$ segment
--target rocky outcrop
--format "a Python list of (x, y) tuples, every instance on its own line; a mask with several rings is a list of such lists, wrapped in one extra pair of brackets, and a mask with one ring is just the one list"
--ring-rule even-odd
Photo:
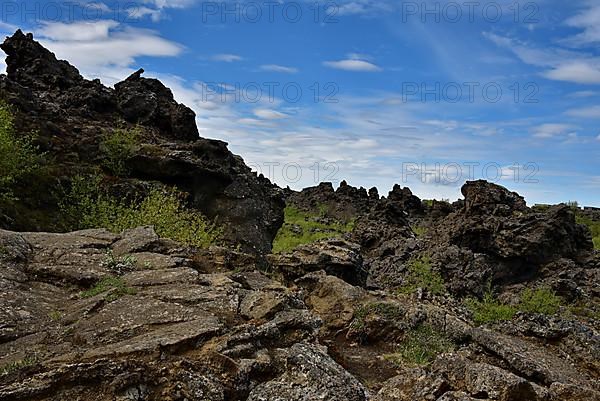
[(283, 219), (283, 199), (281, 191), (264, 177), (258, 177), (246, 166), (241, 158), (232, 154), (224, 142), (199, 138), (193, 110), (174, 101), (173, 93), (159, 81), (142, 77), (143, 70), (138, 71), (112, 88), (104, 87), (99, 80), (90, 81), (83, 78), (76, 69), (65, 61), (61, 61), (27, 34), (18, 31), (0, 46), (7, 54), (7, 75), (0, 76), (0, 97), (16, 107), (17, 125), (22, 132), (35, 131), (37, 135), (36, 142), (54, 163), (47, 169), (49, 176), (35, 179), (37, 186), (23, 185), (19, 190), (21, 199), (15, 210), (2, 210), (7, 216), (5, 227), (22, 230), (47, 230), (59, 228), (57, 222), (47, 218), (41, 220), (39, 214), (56, 215), (56, 201), (49, 197), (42, 204), (37, 199), (40, 192), (57, 193), (57, 184), (78, 173), (83, 173), (103, 165), (102, 137), (118, 128), (136, 128), (140, 131), (139, 145), (131, 158), (124, 160), (130, 176), (113, 179), (113, 184), (122, 193), (133, 196), (151, 183), (174, 185), (190, 194), (188, 203), (224, 227), (226, 242), (256, 253), (266, 253)]

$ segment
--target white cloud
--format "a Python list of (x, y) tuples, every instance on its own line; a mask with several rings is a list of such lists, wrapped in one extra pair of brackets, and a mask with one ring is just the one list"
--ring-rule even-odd
[(116, 29), (120, 25), (117, 21), (111, 20), (102, 20), (98, 21), (83, 21), (72, 23), (48, 22), (42, 22), (41, 28), (37, 30), (37, 34), (54, 41), (95, 41), (108, 39), (110, 31)]
[(382, 71), (382, 68), (370, 62), (362, 60), (354, 59), (344, 59), (346, 60), (332, 61), (327, 61), (322, 64), (328, 67), (347, 71), (362, 72), (377, 72)]
[(131, 7), (126, 10), (129, 18), (136, 19), (141, 19), (149, 15), (152, 21), (156, 22), (160, 21), (163, 17), (163, 12), (158, 9), (154, 9), (143, 6), (139, 6), (135, 7)]
[(567, 19), (566, 22), (567, 25), (575, 28), (579, 28), (584, 31), (566, 39), (562, 42), (575, 46), (582, 46), (600, 43), (600, 5), (593, 5), (583, 10), (574, 16)]
[(568, 110), (566, 114), (574, 117), (587, 118), (600, 118), (600, 105), (595, 105), (597, 106), (593, 106), (575, 109)]
[(567, 62), (558, 66), (554, 69), (546, 72), (543, 75), (547, 78), (554, 80), (572, 82), (582, 84), (600, 84), (600, 64), (599, 60), (578, 60), (580, 61)]
[(298, 72), (298, 69), (293, 67), (289, 67), (273, 64), (267, 64), (269, 65), (264, 65), (260, 66), (260, 70), (265, 71), (283, 73), (294, 74)]
[(533, 136), (537, 138), (551, 138), (575, 133), (573, 131), (574, 127), (568, 124), (552, 123), (547, 123), (533, 128)]
[(271, 120), (283, 119), (289, 117), (285, 114), (274, 110), (268, 109), (255, 109), (253, 112), (256, 116), (262, 119)]
[(242, 61), (243, 59), (241, 56), (233, 54), (218, 54), (211, 56), (211, 58), (210, 58), (212, 61), (223, 62), (231, 63), (232, 62)]

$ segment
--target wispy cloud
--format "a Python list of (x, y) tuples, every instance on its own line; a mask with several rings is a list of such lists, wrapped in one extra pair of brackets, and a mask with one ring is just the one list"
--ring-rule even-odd
[(566, 114), (573, 117), (586, 118), (600, 118), (600, 105), (594, 105), (596, 106), (582, 107), (584, 108), (571, 109), (566, 112)]
[(213, 61), (222, 62), (226, 62), (228, 63), (242, 61), (243, 57), (233, 54), (216, 54), (212, 56), (209, 58)]
[(286, 114), (279, 112), (275, 110), (267, 109), (255, 109), (253, 112), (256, 116), (262, 119), (270, 120), (274, 120), (283, 119), (288, 117)]
[(359, 72), (379, 72), (383, 70), (382, 68), (373, 63), (369, 61), (364, 59), (365, 56), (359, 55), (355, 53), (350, 53), (346, 59), (335, 61), (326, 61), (322, 64), (328, 67), (341, 70)]
[(268, 64), (266, 65), (262, 65), (260, 66), (260, 70), (265, 71), (282, 73), (293, 74), (297, 73), (299, 71), (298, 69), (294, 67), (290, 67), (273, 64)]
[(544, 138), (544, 139), (557, 137), (574, 133), (573, 131), (575, 127), (569, 124), (553, 123), (548, 123), (532, 128), (534, 138)]

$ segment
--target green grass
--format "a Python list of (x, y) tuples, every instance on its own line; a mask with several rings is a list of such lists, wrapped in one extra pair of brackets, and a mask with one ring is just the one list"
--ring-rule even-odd
[(577, 223), (586, 225), (590, 230), (592, 234), (594, 247), (596, 249), (600, 249), (600, 221), (594, 221), (584, 216), (578, 215), (577, 214), (576, 219)]
[(11, 108), (4, 101), (0, 100), (0, 200), (15, 200), (14, 188), (15, 184), (22, 178), (36, 170), (40, 167), (40, 160), (41, 156), (37, 153), (37, 149), (33, 144), (31, 135), (16, 132), (14, 125), (14, 117)]
[(104, 157), (102, 164), (114, 174), (118, 176), (123, 176), (128, 175), (129, 171), (126, 165), (127, 160), (133, 156), (136, 148), (139, 144), (140, 132), (137, 128), (135, 129), (117, 129), (104, 135), (100, 144), (100, 148), (103, 153)]
[(445, 291), (445, 285), (441, 274), (433, 270), (431, 264), (431, 259), (427, 256), (422, 256), (422, 257), (411, 260), (408, 265), (408, 271), (403, 285), (399, 289), (400, 292), (406, 294), (412, 294), (420, 288), (427, 291), (432, 294), (437, 295), (442, 295)]
[(279, 253), (288, 252), (300, 245), (312, 243), (325, 238), (337, 238), (342, 237), (344, 233), (351, 232), (354, 226), (354, 221), (343, 222), (323, 223), (322, 220), (326, 211), (324, 207), (319, 207), (315, 214), (308, 213), (291, 206), (287, 206), (284, 211), (284, 223), (277, 234), (273, 244), (273, 253)]
[(517, 312), (535, 313), (549, 315), (556, 314), (563, 303), (562, 299), (555, 294), (551, 289), (543, 287), (533, 290), (528, 288), (522, 291), (520, 295), (520, 302), (516, 305), (509, 305), (502, 303), (495, 297), (490, 288), (485, 294), (482, 300), (469, 299), (465, 303), (473, 315), (474, 322), (478, 325), (497, 322), (511, 320)]
[(154, 189), (144, 198), (140, 200), (127, 202), (109, 194), (102, 189), (101, 178), (77, 176), (73, 178), (70, 188), (66, 191), (60, 204), (61, 210), (68, 225), (68, 229), (104, 228), (116, 233), (141, 226), (152, 225), (159, 236), (163, 238), (169, 238), (186, 245), (201, 247), (207, 247), (217, 242), (222, 237), (222, 229), (217, 224), (206, 219), (201, 213), (185, 207), (182, 194), (173, 189), (162, 190)]
[(128, 287), (125, 282), (121, 278), (115, 277), (108, 277), (101, 280), (93, 287), (88, 290), (82, 292), (81, 295), (82, 298), (89, 298), (107, 292), (109, 292), (105, 298), (107, 301), (111, 302), (125, 295), (133, 295), (136, 293), (135, 289)]
[(398, 365), (421, 366), (427, 365), (434, 361), (437, 355), (454, 350), (456, 345), (442, 333), (427, 325), (420, 325), (409, 332), (394, 354), (386, 355), (386, 359)]
[(101, 265), (107, 268), (118, 274), (133, 269), (137, 261), (135, 257), (131, 255), (126, 255), (119, 257), (115, 257), (112, 250), (108, 250), (105, 258)]
[(34, 365), (39, 362), (39, 358), (36, 356), (29, 356), (21, 360), (4, 365), (0, 369), (0, 376), (6, 375), (26, 368)]

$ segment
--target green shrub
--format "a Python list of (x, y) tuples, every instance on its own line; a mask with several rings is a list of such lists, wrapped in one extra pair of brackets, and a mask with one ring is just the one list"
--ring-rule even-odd
[(394, 354), (385, 356), (387, 359), (399, 365), (407, 364), (414, 366), (421, 366), (426, 365), (434, 361), (437, 355), (454, 350), (455, 344), (446, 336), (428, 325), (420, 325), (406, 334), (406, 337), (400, 345)]
[(121, 278), (115, 277), (107, 277), (98, 282), (94, 287), (81, 293), (81, 298), (88, 298), (107, 292), (109, 292), (105, 298), (107, 301), (111, 302), (125, 295), (133, 295), (137, 292), (132, 288), (128, 287), (125, 282)]
[(520, 304), (518, 305), (518, 309), (524, 312), (544, 314), (551, 315), (557, 312), (562, 303), (562, 299), (554, 293), (555, 292), (548, 288), (540, 288), (533, 290), (527, 288), (522, 292)]
[(127, 160), (133, 156), (136, 148), (139, 144), (140, 132), (137, 128), (135, 129), (117, 129), (107, 134), (105, 134), (100, 145), (100, 148), (104, 154), (103, 165), (107, 168), (114, 174), (118, 176), (123, 176), (129, 173), (126, 164)]
[(147, 225), (152, 225), (159, 236), (163, 238), (168, 238), (190, 246), (205, 247), (215, 243), (222, 236), (222, 230), (214, 223), (209, 222), (203, 215), (198, 212), (185, 207), (180, 193), (173, 189), (165, 190), (153, 189), (143, 200), (128, 202), (111, 195), (102, 189), (101, 179), (97, 177), (84, 177), (78, 176), (73, 179), (70, 188), (64, 196), (60, 206), (66, 220), (70, 225), (70, 229), (105, 228), (118, 234), (124, 230)]
[(0, 199), (14, 199), (13, 187), (18, 180), (26, 175), (39, 168), (40, 162), (40, 155), (37, 154), (37, 149), (33, 144), (31, 135), (16, 134), (14, 126), (14, 119), (13, 114), (10, 108), (4, 101), (0, 101)]
[(355, 221), (326, 223), (322, 222), (326, 210), (322, 205), (314, 215), (302, 211), (292, 206), (287, 206), (284, 211), (284, 224), (278, 232), (273, 244), (273, 252), (276, 253), (288, 252), (300, 245), (311, 243), (326, 238), (339, 238), (345, 233), (352, 231)]
[(504, 304), (497, 300), (493, 294), (491, 288), (484, 295), (483, 300), (469, 299), (466, 303), (473, 315), (473, 319), (476, 324), (483, 324), (501, 321), (511, 320), (518, 310), (513, 306)]
[(115, 257), (111, 249), (106, 254), (105, 260), (101, 264), (102, 266), (107, 268), (118, 274), (120, 274), (126, 271), (133, 269), (137, 261), (135, 257), (131, 255), (126, 255), (119, 257)]
[(403, 285), (398, 289), (402, 293), (409, 294), (413, 293), (420, 288), (429, 292), (435, 295), (442, 295), (445, 291), (444, 281), (440, 273), (433, 270), (431, 264), (431, 259), (427, 256), (423, 256), (419, 258), (411, 260), (408, 265), (408, 272)]

